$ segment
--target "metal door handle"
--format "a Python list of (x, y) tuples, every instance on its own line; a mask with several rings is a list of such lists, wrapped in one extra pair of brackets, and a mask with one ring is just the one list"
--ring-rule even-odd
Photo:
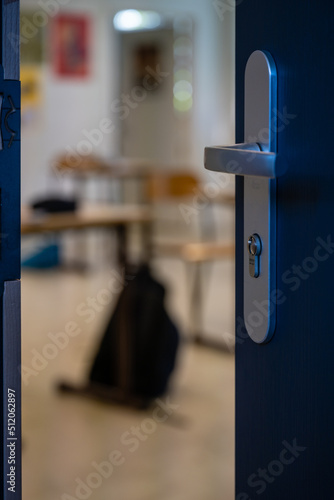
[(244, 176), (244, 259), (243, 263), (244, 273), (243, 291), (244, 297), (244, 322), (250, 337), (257, 343), (267, 343), (274, 335), (276, 320), (276, 304), (274, 299), (276, 286), (276, 178), (283, 174), (286, 168), (277, 151), (277, 81), (276, 66), (270, 54), (255, 50), (248, 60), (245, 73), (245, 120), (244, 135), (247, 142), (225, 147), (205, 147), (205, 168), (214, 171)]
[(272, 152), (265, 151), (265, 147), (258, 143), (243, 143), (230, 146), (205, 147), (205, 151), (204, 164), (206, 169), (214, 171), (244, 176), (255, 176), (275, 179), (284, 173), (284, 166), (277, 154)]

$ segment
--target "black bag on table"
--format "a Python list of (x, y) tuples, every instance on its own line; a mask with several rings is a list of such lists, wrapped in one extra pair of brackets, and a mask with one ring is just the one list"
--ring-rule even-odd
[(143, 265), (132, 279), (128, 281), (120, 295), (114, 311), (104, 333), (90, 372), (89, 379), (91, 384), (107, 388), (114, 389), (115, 398), (124, 402), (144, 404), (166, 392), (170, 376), (174, 370), (180, 334), (164, 308), (165, 288), (153, 278), (148, 267)]
[(73, 199), (69, 199), (56, 197), (51, 197), (49, 198), (45, 198), (39, 199), (32, 203), (31, 202), (31, 206), (35, 211), (39, 211), (47, 213), (57, 213), (74, 212), (78, 209), (78, 204), (77, 200)]

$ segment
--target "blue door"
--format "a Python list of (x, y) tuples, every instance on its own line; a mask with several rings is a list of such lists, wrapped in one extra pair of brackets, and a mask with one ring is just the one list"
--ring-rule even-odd
[(287, 172), (276, 180), (277, 198), (276, 285), (280, 298), (276, 306), (276, 323), (273, 337), (268, 343), (255, 343), (245, 332), (243, 325), (244, 316), (243, 261), (245, 246), (243, 227), (244, 178), (237, 176), (237, 217), (236, 240), (237, 247), (236, 366), (236, 499), (241, 500), (255, 499), (280, 500), (321, 500), (333, 498), (334, 474), (334, 257), (334, 162), (332, 153), (334, 110), (334, 56), (334, 6), (333, 2), (265, 0), (246, 0), (236, 3), (236, 97), (237, 109), (236, 130), (237, 142), (244, 142), (244, 79), (247, 60), (254, 51), (263, 50), (271, 54), (277, 68), (277, 152), (286, 161)]
[(0, 363), (1, 391), (1, 428), (0, 438), (2, 447), (0, 476), (1, 486), (0, 498), (4, 500), (21, 500), (21, 392), (20, 357), (20, 218), (20, 103), (19, 58), (20, 51), (19, 38), (19, 0), (2, 0), (1, 5), (0, 42), (0, 55), (0, 335), (1, 339), (0, 346), (1, 359)]

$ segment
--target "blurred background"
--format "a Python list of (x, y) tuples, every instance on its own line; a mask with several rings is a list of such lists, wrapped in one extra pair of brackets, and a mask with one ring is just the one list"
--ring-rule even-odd
[[(208, 0), (133, 1), (109, 0), (21, 0), (22, 158), (22, 283), (23, 345), (22, 362), (23, 398), (23, 499), (28, 500), (119, 499), (136, 500), (233, 500), (234, 492), (234, 178), (204, 171), (203, 152), (206, 145), (234, 143), (234, 3)], [(58, 382), (64, 380), (81, 387), (85, 385), (98, 347), (117, 302), (119, 292), (131, 282), (130, 264), (148, 263), (153, 276), (166, 288), (165, 308), (181, 335), (175, 366), (167, 392), (145, 409), (56, 391)]]

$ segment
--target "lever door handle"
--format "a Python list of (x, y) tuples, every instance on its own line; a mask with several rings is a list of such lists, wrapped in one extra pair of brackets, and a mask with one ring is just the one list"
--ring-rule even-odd
[(238, 175), (245, 176), (253, 176), (262, 177), (270, 179), (274, 179), (285, 173), (285, 167), (279, 156), (275, 153), (264, 150), (264, 146), (258, 143), (242, 143), (230, 146), (205, 147), (204, 165), (206, 169), (213, 171)]
[(207, 170), (243, 176), (244, 208), (243, 222), (244, 230), (243, 262), (244, 278), (243, 284), (244, 306), (244, 322), (249, 335), (255, 343), (269, 342), (275, 332), (276, 318), (276, 305), (274, 300), (276, 285), (276, 179), (286, 171), (285, 165), (277, 151), (277, 75), (274, 60), (268, 52), (255, 51), (248, 60), (245, 72), (245, 122), (244, 131), (245, 143), (228, 146), (205, 148), (204, 164)]

